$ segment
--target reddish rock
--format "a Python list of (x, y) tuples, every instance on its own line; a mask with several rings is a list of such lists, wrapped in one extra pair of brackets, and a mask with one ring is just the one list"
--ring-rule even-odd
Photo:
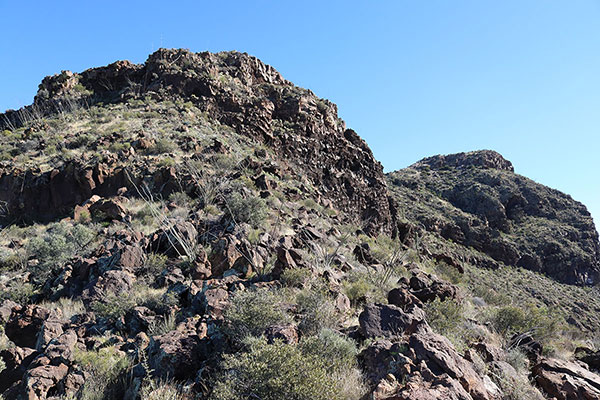
[(39, 352), (31, 348), (12, 347), (1, 351), (0, 352), (0, 357), (5, 364), (5, 369), (0, 372), (0, 393), (4, 392), (7, 389), (14, 383), (20, 380), (32, 361), (39, 355)]
[(36, 348), (36, 344), (38, 340), (38, 334), (42, 329), (44, 322), (50, 319), (56, 320), (59, 319), (59, 314), (46, 308), (34, 305), (27, 305), (23, 310), (14, 309), (11, 317), (5, 326), (5, 333), (8, 338), (18, 346), (23, 347)]
[(289, 324), (287, 325), (278, 325), (272, 326), (266, 329), (264, 334), (267, 339), (268, 343), (272, 344), (275, 340), (279, 340), (287, 344), (297, 344), (299, 338), (297, 328), (293, 325)]
[(126, 213), (125, 209), (121, 203), (122, 200), (114, 198), (116, 199), (104, 199), (96, 202), (91, 205), (89, 209), (90, 212), (94, 217), (109, 220), (121, 220), (125, 217)]
[(423, 332), (419, 332), (412, 335), (409, 340), (409, 346), (415, 354), (415, 363), (424, 362), (426, 366), (433, 376), (438, 377), (446, 374), (452, 379), (457, 381), (474, 400), (485, 400), (498, 399), (497, 394), (491, 392), (486, 388), (486, 384), (474, 369), (471, 363), (458, 354), (451, 343), (445, 337), (427, 330)]
[(204, 339), (194, 330), (180, 330), (178, 326), (178, 329), (159, 336), (153, 337), (148, 348), (148, 357), (150, 366), (156, 375), (165, 378), (180, 380), (184, 380), (194, 378), (203, 361), (208, 357), (210, 344), (209, 339)]
[(577, 400), (581, 399), (590, 400), (596, 400), (600, 399), (600, 376), (595, 374), (575, 363), (571, 362), (554, 359), (545, 359), (531, 369), (533, 376), (537, 384), (549, 395), (554, 397), (559, 400)]
[(24, 377), (24, 389), (26, 396), (30, 399), (45, 399), (51, 390), (57, 390), (57, 386), (67, 375), (69, 369), (67, 365), (63, 364), (57, 365), (44, 365), (27, 371)]

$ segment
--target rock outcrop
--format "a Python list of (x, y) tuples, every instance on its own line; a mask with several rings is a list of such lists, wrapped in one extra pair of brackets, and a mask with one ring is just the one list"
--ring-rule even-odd
[(388, 174), (390, 188), (399, 204), (399, 212), (412, 223), (424, 225), (425, 229), (453, 242), (472, 247), (498, 261), (511, 266), (517, 266), (545, 274), (561, 282), (582, 285), (593, 285), (600, 280), (600, 247), (597, 233), (592, 219), (585, 206), (565, 194), (537, 183), (513, 172), (512, 164), (494, 151), (477, 151), (473, 152), (426, 158), (405, 169)]
[[(79, 73), (64, 72), (44, 79), (32, 106), (18, 112), (8, 112), (0, 117), (0, 123), (18, 126), (23, 122), (21, 116), (32, 111), (46, 115), (62, 110), (63, 104), (76, 101), (116, 103), (143, 96), (172, 100), (177, 98), (192, 102), (211, 119), (272, 148), (295, 170), (302, 172), (312, 184), (319, 187), (322, 199), (331, 202), (347, 213), (354, 221), (362, 221), (369, 233), (391, 233), (394, 227), (385, 180), (380, 163), (375, 160), (367, 144), (338, 117), (336, 105), (317, 97), (311, 91), (297, 87), (283, 78), (279, 72), (254, 57), (239, 52), (207, 53), (195, 53), (185, 50), (171, 50), (161, 49), (149, 56), (145, 64), (137, 65), (123, 60), (104, 67), (90, 69)], [(20, 171), (10, 168), (0, 169), (0, 201), (5, 202), (12, 218), (31, 212), (28, 202), (35, 197), (42, 204), (52, 205), (40, 210), (39, 214), (52, 208), (75, 205), (104, 189), (100, 185), (96, 166), (91, 169), (63, 168), (47, 173), (33, 171)]]

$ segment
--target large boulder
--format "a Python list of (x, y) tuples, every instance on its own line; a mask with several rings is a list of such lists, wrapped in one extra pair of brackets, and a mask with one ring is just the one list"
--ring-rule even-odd
[(488, 383), (475, 370), (472, 364), (467, 360), (457, 353), (453, 345), (445, 337), (430, 331), (414, 333), (409, 340), (409, 348), (414, 351), (415, 359), (415, 365), (423, 362), (434, 377), (441, 377), (445, 375), (452, 379), (457, 381), (474, 400), (487, 400), (496, 399), (499, 397), (485, 385)]
[(575, 363), (556, 359), (545, 359), (533, 367), (532, 373), (537, 384), (549, 395), (554, 397), (559, 400), (576, 400), (580, 399), (591, 400), (596, 400), (600, 399), (600, 376), (586, 369)]
[(36, 305), (29, 305), (23, 308), (14, 308), (11, 316), (5, 326), (5, 333), (8, 338), (19, 347), (23, 347), (34, 348), (38, 347), (38, 335), (42, 333), (39, 338), (41, 344), (47, 343), (49, 339), (62, 333), (60, 314), (52, 310)]
[(177, 329), (169, 332), (162, 335), (153, 337), (148, 348), (148, 355), (149, 365), (156, 375), (166, 379), (184, 380), (193, 378), (202, 364), (209, 356), (211, 352), (211, 343), (207, 336), (207, 327), (206, 323), (196, 318), (191, 318), (178, 325)]
[(361, 334), (367, 338), (386, 337), (402, 336), (403, 334), (415, 332), (421, 325), (425, 324), (425, 313), (420, 309), (415, 307), (410, 311), (406, 311), (394, 305), (372, 304), (367, 304), (359, 316), (359, 321)]

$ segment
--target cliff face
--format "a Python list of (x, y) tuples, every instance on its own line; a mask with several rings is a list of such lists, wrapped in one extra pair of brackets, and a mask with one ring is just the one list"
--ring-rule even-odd
[(597, 233), (591, 217), (585, 206), (565, 194), (537, 183), (513, 172), (512, 164), (494, 151), (478, 151), (426, 158), (403, 170), (390, 173), (388, 177), (392, 191), (400, 203), (399, 210), (409, 220), (423, 224), (426, 230), (438, 233), (443, 237), (466, 246), (471, 246), (508, 265), (517, 266), (546, 274), (562, 282), (591, 285), (598, 282), (600, 252)]
[[(290, 168), (305, 176), (307, 183), (319, 187), (321, 198), (348, 212), (350, 218), (365, 225), (366, 231), (372, 234), (392, 232), (393, 226), (385, 180), (380, 163), (375, 160), (367, 144), (338, 117), (336, 105), (317, 97), (311, 91), (297, 87), (287, 81), (273, 68), (246, 54), (231, 52), (214, 54), (162, 49), (150, 55), (145, 64), (137, 65), (122, 60), (105, 67), (95, 68), (76, 74), (68, 72), (45, 78), (41, 83), (33, 105), (16, 112), (8, 112), (0, 117), (5, 126), (20, 127), (28, 116), (41, 117), (70, 111), (74, 106), (97, 104), (119, 104), (133, 99), (147, 97), (157, 101), (179, 99), (193, 103), (207, 119), (231, 128), (237, 133), (276, 150), (279, 158), (290, 164)], [(4, 168), (0, 175), (1, 199), (13, 218), (27, 214), (38, 217), (56, 210), (65, 210), (94, 193), (92, 186), (99, 187), (97, 175), (91, 179), (96, 182), (90, 186), (90, 165), (83, 169), (73, 164), (73, 173), (61, 168), (47, 176), (38, 171), (27, 171)], [(63, 182), (54, 182), (57, 176), (72, 183), (63, 193), (73, 192), (71, 196), (52, 196), (58, 184), (64, 186)], [(48, 208), (38, 203), (28, 207), (26, 198), (39, 197)], [(27, 191), (27, 196), (14, 196), (19, 192)], [(99, 166), (91, 166), (92, 171)]]

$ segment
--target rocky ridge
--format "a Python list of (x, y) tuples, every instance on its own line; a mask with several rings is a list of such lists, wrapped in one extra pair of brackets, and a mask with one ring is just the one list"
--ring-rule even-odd
[[(237, 133), (276, 149), (281, 158), (290, 161), (290, 168), (300, 171), (313, 185), (318, 186), (323, 200), (330, 201), (359, 220), (366, 221), (368, 232), (392, 232), (394, 226), (381, 165), (376, 161), (366, 143), (339, 118), (334, 104), (288, 82), (274, 69), (251, 56), (239, 52), (209, 53), (193, 53), (186, 50), (161, 50), (151, 54), (143, 66), (120, 60), (105, 67), (90, 69), (77, 74), (69, 71), (43, 79), (32, 105), (18, 111), (9, 111), (0, 117), (0, 127), (21, 127), (27, 119), (64, 113), (82, 104), (117, 103), (146, 96), (156, 99), (179, 99), (192, 102), (206, 118), (232, 128)], [(53, 210), (64, 211), (94, 194), (105, 195), (124, 184), (122, 165), (92, 164), (74, 161), (48, 172), (18, 169), (13, 166), (4, 167), (0, 173), (1, 201), (5, 203), (7, 218), (36, 217), (52, 214)], [(41, 202), (32, 202), (32, 198), (41, 198)], [(115, 179), (119, 184), (110, 184)]]
[[(389, 192), (382, 170), (365, 143), (338, 118), (334, 105), (284, 80), (274, 69), (247, 55), (233, 52), (215, 54), (161, 49), (139, 66), (124, 61), (74, 74), (66, 72), (43, 80), (33, 106), (3, 115), (0, 193), (6, 226), (0, 234), (0, 393), (7, 399), (119, 398), (130, 399), (367, 399), (488, 399), (599, 398), (598, 352), (592, 336), (600, 324), (596, 289), (560, 284), (534, 271), (524, 276), (506, 256), (513, 246), (521, 259), (526, 254), (539, 257), (540, 271), (562, 281), (583, 284), (594, 282), (594, 234), (583, 208), (569, 198), (515, 175), (511, 163), (491, 151), (432, 157), (388, 176)], [(528, 239), (522, 224), (532, 218), (549, 228), (570, 232), (555, 252), (539, 252)], [(486, 276), (497, 286), (513, 273), (527, 293), (524, 299), (481, 290)], [(576, 303), (566, 314), (551, 308), (573, 298)], [(532, 275), (544, 283), (544, 296), (529, 287)], [(524, 199), (515, 207), (503, 203), (505, 194)], [(541, 212), (533, 200), (545, 200)]]
[(411, 203), (399, 206), (406, 219), (422, 225), (427, 231), (434, 232), (446, 239), (471, 247), (488, 255), (496, 261), (546, 274), (562, 282), (571, 284), (592, 285), (598, 282), (600, 269), (600, 251), (598, 236), (592, 219), (585, 206), (565, 194), (549, 188), (514, 173), (512, 164), (495, 151), (480, 151), (426, 158), (403, 170), (388, 174), (391, 190), (397, 194), (397, 199), (412, 199)]

